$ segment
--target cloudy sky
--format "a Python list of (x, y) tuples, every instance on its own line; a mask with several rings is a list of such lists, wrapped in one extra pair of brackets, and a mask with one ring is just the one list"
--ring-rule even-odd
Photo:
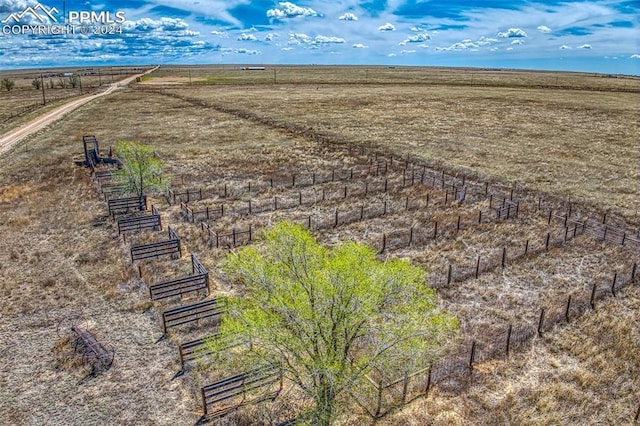
[[(308, 0), (281, 1), (265, 0), (186, 0), (82, 1), (42, 0), (39, 7), (36, 0), (0, 0), (0, 69), (67, 65), (198, 64), (300, 64), (425, 65), (567, 70), (640, 75), (640, 3), (636, 0), (537, 1), (515, 0), (340, 0), (330, 1)], [(59, 32), (68, 23), (76, 34)]]

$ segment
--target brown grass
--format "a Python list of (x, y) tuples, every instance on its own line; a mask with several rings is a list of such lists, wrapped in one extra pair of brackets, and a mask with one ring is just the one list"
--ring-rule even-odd
[[(154, 145), (172, 173), (184, 179), (183, 188), (238, 186), (276, 176), (348, 167), (362, 161), (274, 128), (171, 97), (140, 91), (126, 91), (97, 100), (73, 113), (0, 159), (0, 289), (3, 299), (0, 335), (5, 348), (0, 354), (0, 415), (10, 424), (194, 424), (201, 412), (198, 387), (225, 373), (202, 364), (178, 379), (177, 344), (208, 332), (196, 327), (173, 331), (161, 342), (161, 310), (179, 302), (148, 303), (147, 289), (128, 260), (129, 243), (165, 239), (166, 233), (147, 232), (129, 235), (125, 244), (107, 219), (105, 203), (97, 195), (86, 170), (77, 168), (72, 161), (82, 155), (81, 135), (96, 134), (104, 151), (121, 139), (138, 140)], [(637, 198), (637, 156), (632, 139), (634, 106), (631, 101), (634, 94), (513, 88), (504, 87), (438, 86), (434, 81), (428, 85), (310, 86), (223, 86), (180, 89), (180, 94), (221, 105), (244, 109), (272, 120), (312, 127), (320, 133), (330, 133), (357, 144), (381, 145), (397, 154), (410, 152), (434, 161), (575, 198), (602, 200), (605, 206), (629, 213)], [(535, 340), (507, 361), (496, 360), (479, 364), (466, 391), (454, 394), (438, 388), (379, 424), (629, 424), (640, 402), (637, 396), (640, 364), (637, 285), (618, 298), (600, 301), (596, 309)], [(637, 252), (596, 242), (585, 236), (548, 253), (516, 261), (507, 267), (441, 290), (444, 305), (458, 313), (466, 335), (532, 318), (538, 308), (588, 288), (593, 281), (610, 279), (610, 272), (638, 258)], [(416, 247), (392, 250), (386, 255), (408, 257), (435, 272), (450, 262), (471, 261), (482, 253), (556, 229), (530, 207), (524, 208), (519, 219), (484, 225)], [(486, 207), (487, 200), (473, 200), (459, 206), (433, 204), (431, 209), (400, 212), (319, 232), (320, 240), (331, 244), (343, 238), (374, 242), (384, 231), (434, 219), (445, 221)], [(224, 250), (210, 250), (198, 225), (184, 222), (177, 206), (169, 206), (159, 193), (150, 198), (181, 237), (186, 253), (194, 252), (212, 273), (212, 297), (236, 290), (218, 272)], [(78, 386), (87, 369), (70, 352), (69, 324), (80, 324), (117, 351), (112, 369)], [(407, 192), (419, 198), (425, 194), (421, 188), (410, 189), (242, 218), (225, 218), (214, 226), (226, 227), (271, 222), (278, 217), (294, 217), (338, 207), (346, 209), (384, 199), (400, 203)], [(155, 282), (191, 272), (187, 258), (143, 262), (146, 281)], [(372, 424), (355, 407), (339, 424)], [(277, 189), (250, 196), (256, 198), (295, 194), (295, 190)], [(620, 180), (606, 188), (596, 182), (606, 177)], [(506, 164), (509, 157), (528, 159), (528, 163)], [(575, 156), (570, 163), (557, 154), (565, 151)], [(555, 181), (542, 184), (537, 180), (547, 173)], [(241, 194), (228, 202), (239, 203), (247, 194)], [(584, 153), (572, 146), (581, 139)], [(536, 194), (521, 196), (532, 203)], [(528, 166), (539, 159), (547, 165)], [(627, 171), (615, 166), (616, 161), (627, 166)]]

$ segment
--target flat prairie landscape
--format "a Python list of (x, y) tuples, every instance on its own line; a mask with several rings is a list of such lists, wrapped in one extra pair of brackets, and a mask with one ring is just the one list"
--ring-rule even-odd
[[(378, 249), (381, 259), (402, 257), (428, 270), (428, 283), (436, 287), (440, 305), (460, 319), (460, 335), (446, 344), (431, 368), (429, 393), (424, 394), (426, 376), (405, 383), (411, 403), (398, 403), (398, 388), (390, 387), (381, 404), (363, 384), (337, 422), (342, 425), (591, 424), (635, 424), (640, 406), (640, 275), (634, 266), (640, 259), (640, 151), (639, 147), (640, 79), (582, 74), (432, 68), (280, 67), (254, 71), (213, 67), (162, 67), (138, 83), (95, 100), (19, 144), (0, 159), (0, 289), (2, 296), (0, 331), (0, 424), (195, 424), (203, 414), (200, 387), (231, 374), (204, 357), (181, 372), (178, 345), (212, 333), (207, 321), (163, 334), (162, 312), (178, 305), (242, 292), (220, 272), (220, 262), (229, 251), (254, 241), (260, 230), (284, 219), (300, 222), (329, 247), (344, 239), (365, 242)], [(149, 200), (162, 216), (163, 231), (141, 230), (121, 235), (107, 210), (108, 182), (77, 163), (83, 160), (82, 135), (96, 135), (103, 156), (122, 139), (151, 144), (172, 176), (171, 191), (150, 193)], [(303, 411), (295, 390), (286, 385), (280, 398), (238, 410), (214, 424), (275, 424), (294, 418)], [(151, 302), (148, 285), (191, 274), (191, 253), (209, 270), (209, 292)], [(74, 326), (89, 330), (114, 356), (110, 368), (88, 377), (91, 367), (75, 350)], [(131, 261), (131, 246), (166, 239), (168, 225), (179, 235), (182, 257)], [(4, 129), (17, 126), (27, 113), (13, 116), (9, 102), (0, 103)], [(372, 419), (377, 403), (384, 416)], [(19, 96), (0, 92), (0, 101)], [(391, 375), (380, 378), (385, 384), (398, 378)]]

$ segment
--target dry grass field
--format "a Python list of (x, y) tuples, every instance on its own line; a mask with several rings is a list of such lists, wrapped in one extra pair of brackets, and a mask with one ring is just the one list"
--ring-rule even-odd
[[(141, 85), (96, 100), (19, 145), (0, 160), (0, 290), (3, 294), (0, 327), (0, 424), (194, 424), (202, 414), (199, 387), (227, 374), (213, 364), (197, 363), (180, 377), (177, 344), (207, 334), (208, 324), (173, 331), (162, 341), (161, 311), (181, 301), (150, 302), (147, 285), (190, 273), (189, 253), (195, 253), (211, 273), (211, 297), (238, 292), (219, 272), (219, 262), (228, 250), (213, 247), (199, 220), (186, 220), (181, 204), (156, 193), (149, 198), (181, 238), (184, 256), (178, 260), (160, 259), (130, 264), (130, 245), (166, 239), (166, 232), (143, 231), (119, 237), (88, 170), (74, 165), (82, 152), (81, 135), (96, 134), (104, 152), (122, 138), (150, 143), (167, 163), (176, 193), (202, 189), (205, 196), (190, 198), (188, 205), (195, 210), (225, 206), (225, 217), (203, 221), (219, 234), (252, 226), (255, 231), (280, 219), (312, 221), (315, 235), (327, 245), (349, 238), (379, 247), (384, 235), (389, 246), (381, 256), (404, 257), (428, 269), (444, 306), (460, 318), (461, 334), (455, 345), (477, 340), (481, 349), (473, 370), (461, 384), (434, 386), (427, 395), (375, 422), (356, 404), (338, 424), (422, 425), (511, 424), (632, 424), (640, 403), (640, 295), (637, 284), (619, 290), (616, 297), (598, 297), (595, 310), (571, 310), (569, 324), (549, 322), (542, 337), (531, 336), (506, 357), (484, 357), (481, 344), (508, 326), (537, 324), (540, 308), (547, 308), (551, 317), (561, 311), (569, 295), (582, 301), (596, 284), (599, 296), (605, 295), (614, 271), (624, 275), (639, 258), (637, 247), (598, 240), (585, 233), (541, 250), (545, 235), (563, 236), (562, 220), (547, 221), (549, 207), (564, 215), (570, 197), (575, 221), (609, 212), (609, 220), (637, 232), (640, 161), (637, 140), (639, 81), (570, 74), (428, 70), (295, 68), (249, 72), (201, 68), (159, 70)], [(487, 216), (481, 224), (475, 223), (478, 211), (491, 212), (489, 196), (470, 190), (464, 202), (452, 202), (445, 189), (428, 182), (408, 184), (403, 166), (405, 155), (449, 171), (467, 172), (476, 183), (504, 196), (515, 186), (514, 199), (521, 201), (518, 217), (503, 219)], [(88, 329), (116, 354), (110, 370), (81, 382), (89, 370), (73, 352), (72, 323)], [(285, 418), (288, 390), (283, 400), (237, 413), (222, 424), (246, 424), (247, 419)], [(473, 267), (477, 258), (493, 261), (507, 247), (506, 267), (492, 266), (475, 278), (456, 276), (446, 284), (447, 266)], [(383, 175), (370, 171), (374, 149), (396, 157)], [(314, 133), (358, 148), (350, 151), (314, 141)], [(517, 256), (525, 240), (531, 241), (531, 254)], [(403, 242), (413, 226), (415, 241), (409, 246)], [(461, 231), (455, 231), (456, 217), (463, 218)], [(291, 205), (273, 211), (271, 202)], [(438, 237), (431, 235), (435, 221), (440, 225)], [(338, 209), (339, 224), (331, 224)], [(254, 210), (246, 211), (250, 199)]]

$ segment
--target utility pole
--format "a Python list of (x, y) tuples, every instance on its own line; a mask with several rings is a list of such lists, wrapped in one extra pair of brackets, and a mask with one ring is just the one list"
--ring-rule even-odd
[(192, 83), (191, 70), (191, 69), (188, 70), (189, 78), (189, 85), (193, 84)]
[(44, 84), (43, 76), (42, 72), (40, 76), (41, 80), (41, 84), (43, 100), (43, 105), (46, 105), (45, 91)]
[(102, 86), (101, 77), (101, 72), (99, 67), (98, 69), (99, 85), (100, 88)]
[(78, 77), (79, 81), (80, 93), (81, 96), (83, 94), (82, 83), (81, 79), (81, 75), (79, 73)]

